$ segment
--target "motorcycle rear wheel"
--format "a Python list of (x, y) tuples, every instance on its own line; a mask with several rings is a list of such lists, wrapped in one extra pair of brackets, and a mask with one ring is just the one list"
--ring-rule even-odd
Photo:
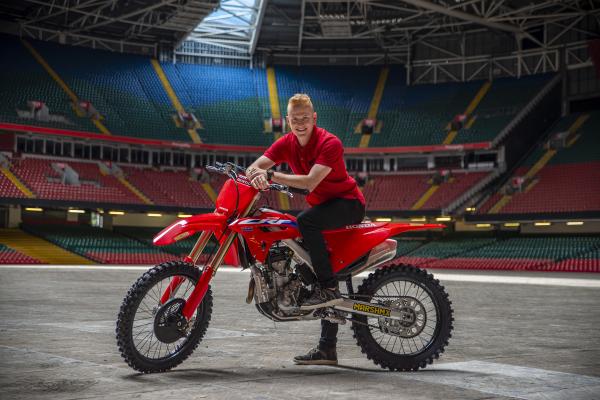
[(362, 352), (376, 364), (384, 368), (396, 371), (415, 371), (430, 364), (442, 354), (452, 335), (453, 325), (453, 311), (445, 289), (432, 275), (416, 267), (398, 264), (377, 270), (366, 278), (357, 290), (356, 299), (362, 301), (368, 301), (373, 304), (402, 310), (407, 320), (396, 321), (383, 317), (374, 318), (361, 315), (354, 315), (352, 326), (354, 337)]
[[(190, 356), (205, 335), (211, 318), (213, 301), (210, 286), (195, 314), (190, 322), (191, 326), (184, 333), (172, 327), (179, 321), (186, 321), (179, 315), (187, 296), (191, 294), (202, 272), (193, 265), (178, 261), (159, 264), (142, 275), (129, 290), (121, 306), (116, 325), (116, 337), (119, 350), (126, 363), (135, 370), (144, 373), (163, 372), (174, 368)], [(173, 277), (180, 277), (184, 280), (164, 304), (160, 304), (159, 299)], [(162, 326), (170, 324), (167, 328)]]

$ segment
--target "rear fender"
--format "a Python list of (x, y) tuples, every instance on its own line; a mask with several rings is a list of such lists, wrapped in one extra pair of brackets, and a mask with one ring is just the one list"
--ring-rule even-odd
[(445, 225), (439, 224), (421, 224), (397, 223), (364, 223), (362, 224), (350, 225), (340, 229), (329, 231), (324, 233), (330, 252), (330, 262), (335, 273), (339, 272), (389, 238), (396, 236), (408, 231), (435, 229), (445, 228)]
[(207, 213), (178, 220), (162, 230), (153, 239), (153, 244), (159, 246), (168, 245), (188, 237), (199, 231), (208, 231), (223, 232), (227, 225), (227, 216), (219, 213)]

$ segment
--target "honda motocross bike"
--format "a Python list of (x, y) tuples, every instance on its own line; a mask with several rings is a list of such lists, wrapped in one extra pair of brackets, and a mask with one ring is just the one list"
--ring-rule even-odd
[[(215, 211), (178, 220), (157, 234), (153, 241), (155, 245), (166, 245), (201, 232), (189, 255), (182, 260), (160, 264), (147, 271), (131, 287), (121, 305), (116, 328), (117, 346), (128, 365), (142, 373), (161, 372), (173, 368), (189, 357), (206, 333), (212, 313), (213, 299), (210, 283), (228, 252), (235, 252), (243, 269), (250, 269), (250, 282), (246, 301), (250, 304), (254, 300), (257, 310), (267, 318), (279, 322), (325, 319), (340, 324), (350, 321), (354, 336), (363, 353), (377, 365), (391, 370), (408, 371), (426, 367), (444, 351), (453, 330), (453, 309), (443, 286), (427, 272), (413, 266), (399, 264), (381, 265), (395, 258), (397, 242), (390, 238), (407, 231), (444, 228), (439, 224), (363, 223), (323, 232), (330, 252), (330, 261), (337, 279), (346, 283), (342, 301), (330, 307), (307, 311), (300, 308), (303, 300), (309, 297), (317, 282), (309, 254), (304, 245), (294, 216), (267, 208), (256, 207), (261, 192), (253, 187), (243, 174), (245, 170), (231, 163), (218, 164), (206, 168), (229, 177), (217, 197)], [(291, 197), (304, 191), (272, 183), (268, 189), (282, 192)], [(201, 254), (213, 236), (219, 241), (202, 265), (198, 265)], [(381, 266), (369, 274), (355, 291), (352, 278), (361, 272)]]

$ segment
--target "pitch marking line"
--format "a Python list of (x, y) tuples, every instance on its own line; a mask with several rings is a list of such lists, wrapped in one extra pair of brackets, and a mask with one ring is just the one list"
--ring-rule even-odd
[[(467, 282), (497, 284), (516, 284), (531, 285), (554, 286), (573, 287), (600, 288), (600, 278), (591, 278), (585, 279), (565, 277), (566, 278), (548, 277), (495, 275), (493, 274), (470, 274), (454, 273), (450, 274), (441, 272), (434, 272), (435, 278), (441, 281)], [(130, 266), (110, 265), (106, 266), (98, 265), (20, 265), (0, 265), (0, 269), (27, 269), (46, 270), (51, 271), (56, 270), (67, 270), (71, 271), (82, 270), (125, 271), (147, 271), (152, 266)], [(243, 271), (239, 268), (224, 266), (219, 268), (219, 272), (230, 273), (248, 273), (248, 269)], [(368, 271), (358, 274), (358, 277), (366, 277), (371, 272)]]

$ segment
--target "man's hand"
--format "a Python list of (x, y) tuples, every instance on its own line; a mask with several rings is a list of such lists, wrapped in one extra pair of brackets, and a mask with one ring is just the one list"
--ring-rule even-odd
[(250, 180), (252, 184), (256, 189), (263, 190), (268, 189), (269, 185), (267, 178), (267, 171), (256, 167), (249, 167), (246, 171), (246, 177)]

